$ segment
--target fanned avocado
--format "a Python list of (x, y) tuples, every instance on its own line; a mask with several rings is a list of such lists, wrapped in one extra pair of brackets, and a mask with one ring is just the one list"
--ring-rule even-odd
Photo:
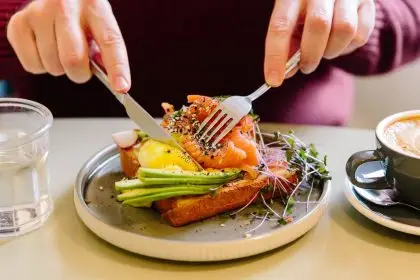
[(204, 185), (225, 184), (238, 178), (242, 175), (242, 171), (239, 169), (233, 169), (222, 172), (223, 171), (202, 171), (192, 172), (194, 171), (167, 170), (144, 168), (138, 168), (137, 179), (125, 180), (117, 181), (115, 184), (115, 189), (119, 191), (143, 188), (157, 187), (160, 185)]

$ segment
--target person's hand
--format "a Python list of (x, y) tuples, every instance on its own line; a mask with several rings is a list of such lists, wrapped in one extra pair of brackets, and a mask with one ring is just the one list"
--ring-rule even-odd
[[(285, 66), (288, 60), (299, 47), (301, 48), (301, 61), (298, 68), (307, 75), (316, 69), (322, 58), (332, 59), (344, 54), (347, 54), (366, 44), (374, 28), (375, 22), (375, 11), (374, 0), (276, 0), (270, 21), (266, 39), (264, 68), (264, 72), (267, 83), (273, 86), (279, 86), (283, 83), (285, 74)], [(285, 78), (295, 75), (296, 70)], [(303, 27), (303, 32), (298, 33)]]
[(77, 83), (83, 83), (89, 80), (91, 76), (89, 61), (89, 45), (88, 37), (94, 40), (100, 49), (102, 61), (107, 72), (112, 88), (118, 92), (127, 92), (131, 85), (131, 79), (126, 47), (120, 30), (108, 0), (34, 0), (11, 17), (7, 29), (7, 37), (19, 60), (25, 70), (34, 74), (48, 73), (55, 76), (66, 75), (73, 81)]

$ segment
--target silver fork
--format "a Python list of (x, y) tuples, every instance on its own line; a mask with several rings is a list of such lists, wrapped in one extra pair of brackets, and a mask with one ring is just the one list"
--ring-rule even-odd
[[(252, 102), (258, 98), (271, 88), (268, 84), (263, 84), (262, 86), (248, 96), (232, 96), (226, 99), (217, 106), (207, 118), (203, 121), (195, 135), (196, 138), (205, 143), (210, 143), (211, 146), (215, 147), (236, 125), (241, 119), (249, 113), (252, 107)], [(288, 74), (296, 67), (300, 60), (301, 53), (299, 49), (289, 60), (286, 65), (286, 75)], [(212, 140), (219, 131), (219, 133), (213, 141)]]

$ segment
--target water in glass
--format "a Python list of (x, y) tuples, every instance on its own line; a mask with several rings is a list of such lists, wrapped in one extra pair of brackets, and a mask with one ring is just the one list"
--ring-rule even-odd
[(49, 190), (49, 175), (47, 165), (49, 149), (49, 128), (51, 124), (52, 117), (48, 109), (37, 103), (20, 99), (0, 99), (0, 238), (6, 238), (18, 236), (32, 231), (42, 226), (49, 216), (53, 208)]

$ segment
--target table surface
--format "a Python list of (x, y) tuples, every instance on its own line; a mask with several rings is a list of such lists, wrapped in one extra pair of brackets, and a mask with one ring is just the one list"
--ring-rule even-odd
[(374, 131), (343, 128), (323, 127), (264, 125), (266, 130), (273, 130), (293, 128), (302, 140), (314, 143), (322, 154), (327, 153), (333, 178), (332, 194), (328, 208), (318, 225), (301, 238), (291, 244), (262, 255), (240, 260), (226, 262), (197, 264), (163, 261), (144, 257), (127, 252), (113, 246), (98, 238), (82, 223), (77, 214), (73, 202), (73, 188), (76, 175), (83, 163), (91, 156), (103, 147), (112, 143), (111, 133), (135, 127), (132, 122), (125, 119), (59, 119), (54, 122), (51, 137), (52, 144), (50, 156), (51, 190), (55, 205), (54, 212), (44, 227), (25, 236), (0, 244), (0, 271), (1, 279), (128, 279), (252, 279), (393, 279), (419, 279), (418, 268), (420, 261), (420, 238), (391, 230), (371, 222), (353, 209), (344, 196), (344, 166), (347, 158), (357, 150), (374, 148)]

